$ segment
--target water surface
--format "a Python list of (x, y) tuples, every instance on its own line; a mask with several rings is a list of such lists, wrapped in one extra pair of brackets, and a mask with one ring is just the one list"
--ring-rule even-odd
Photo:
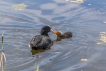
[[(32, 0), (28, 1), (24, 0), (0, 0), (0, 33), (1, 35), (3, 31), (4, 33), (4, 44), (5, 44), (4, 48), (7, 59), (7, 63), (5, 63), (5, 71), (33, 71), (35, 70), (37, 65), (39, 65), (40, 71), (105, 71), (106, 69), (106, 55), (105, 57), (106, 51), (105, 53), (106, 47), (105, 49), (106, 43), (106, 11), (105, 13), (106, 7), (106, 1), (104, 0), (92, 0), (87, 0), (82, 3), (74, 3), (69, 1), (61, 0), (47, 0), (43, 1), (39, 0)], [(52, 27), (55, 30), (60, 30), (63, 32), (70, 31), (73, 33), (73, 37), (68, 39), (65, 39), (59, 42), (54, 42), (53, 46), (51, 46), (51, 49), (45, 51), (40, 53), (35, 54), (33, 58), (32, 54), (28, 46), (29, 43), (33, 36), (38, 35), (40, 31), (40, 30), (44, 25), (48, 25)], [(81, 61), (82, 58), (84, 58), (88, 60), (89, 61)], [(52, 39), (53, 39), (54, 35), (49, 34)], [(20, 5), (24, 7), (23, 8), (19, 7), (16, 7)], [(0, 51), (2, 50), (1, 48)]]

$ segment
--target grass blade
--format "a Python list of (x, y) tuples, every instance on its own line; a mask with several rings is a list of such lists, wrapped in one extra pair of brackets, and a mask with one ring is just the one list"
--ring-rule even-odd
[(1, 61), (0, 59), (1, 62), (0, 64), (2, 68), (3, 64), (3, 54), (1, 54)]
[(37, 65), (37, 67), (35, 71), (39, 71), (39, 65)]
[(4, 31), (2, 34), (2, 50), (0, 62), (1, 71), (4, 71), (4, 62), (6, 62), (6, 58), (4, 52)]
[(4, 49), (4, 31), (2, 34), (2, 49)]
[(5, 52), (2, 52), (3, 56), (3, 58), (5, 61), (6, 63), (6, 57), (4, 53)]

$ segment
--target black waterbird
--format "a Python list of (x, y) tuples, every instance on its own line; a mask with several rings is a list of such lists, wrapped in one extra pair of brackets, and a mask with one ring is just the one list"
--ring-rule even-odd
[(48, 32), (53, 32), (53, 30), (49, 27), (51, 26), (46, 26), (42, 27), (42, 28), (40, 32), (40, 35), (38, 35), (34, 36), (30, 42), (29, 46), (31, 50), (44, 50), (51, 46), (53, 43), (53, 42), (50, 37), (49, 38)]

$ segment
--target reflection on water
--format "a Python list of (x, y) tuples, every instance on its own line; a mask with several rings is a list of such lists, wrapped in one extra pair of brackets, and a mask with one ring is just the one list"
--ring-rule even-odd
[(102, 21), (105, 23), (106, 25), (106, 21)]
[(40, 52), (44, 52), (44, 50), (31, 50), (32, 54), (33, 55), (34, 55)]
[(83, 0), (65, 0), (68, 1), (75, 3), (83, 3)]
[(59, 37), (57, 37), (55, 41), (57, 42), (63, 40)]
[[(48, 47), (45, 49), (41, 49), (35, 50), (31, 50), (33, 56), (34, 55), (38, 53), (43, 52), (47, 50), (51, 49), (51, 48), (53, 45), (55, 41), (52, 41), (52, 44)], [(29, 46), (29, 48), (30, 48), (30, 47)]]
[(54, 46), (53, 45), (53, 44), (49, 47), (48, 48), (44, 50), (40, 49), (42, 50), (31, 50), (33, 56), (34, 55), (38, 53), (43, 52), (49, 49), (51, 49), (51, 46)]
[(102, 41), (98, 42), (97, 43), (97, 44), (101, 44), (106, 43), (106, 32), (100, 32), (100, 40)]
[(100, 39), (101, 41), (106, 43), (106, 32), (102, 32), (100, 33), (101, 37)]
[(16, 11), (23, 10), (28, 6), (23, 3), (20, 4), (17, 4), (13, 5), (13, 6), (15, 10)]
[(81, 61), (86, 62), (84, 61), (89, 61), (85, 58), (82, 58)]
[[(35, 69), (35, 64), (39, 65), (40, 71), (91, 71), (105, 71), (106, 69), (106, 47), (105, 49), (106, 43), (106, 24), (104, 24), (106, 19), (106, 0), (90, 1), (92, 0), (84, 0), (83, 3), (78, 3), (66, 2), (66, 0), (44, 0), (46, 1), (32, 0), (27, 1), (25, 0), (9, 0), (3, 1), (5, 0), (0, 0), (0, 33), (5, 32), (4, 46), (5, 48), (5, 54), (7, 58), (7, 62), (5, 65), (5, 71), (34, 71)], [(73, 32), (73, 37), (68, 39), (56, 39), (60, 42), (54, 42), (53, 46), (51, 46), (48, 50), (41, 52), (43, 51), (32, 51), (32, 53), (28, 47), (28, 45), (32, 37), (39, 34), (41, 27), (45, 25), (49, 25), (54, 29), (61, 30), (62, 32), (71, 31)], [(13, 5), (16, 4), (15, 7), (17, 9), (22, 11), (13, 11)], [(53, 35), (50, 35), (51, 39), (52, 39)], [(35, 54), (35, 57), (31, 56)], [(97, 45), (100, 43), (102, 45)], [(103, 32), (100, 31), (105, 31)], [(1, 48), (0, 51), (2, 50)]]
[(101, 42), (96, 43), (98, 44), (101, 44), (106, 43), (106, 32), (100, 32), (100, 38)]

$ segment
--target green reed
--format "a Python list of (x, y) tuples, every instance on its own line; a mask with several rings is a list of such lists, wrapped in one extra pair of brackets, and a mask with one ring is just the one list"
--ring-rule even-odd
[(4, 31), (2, 34), (2, 51), (4, 48)]

